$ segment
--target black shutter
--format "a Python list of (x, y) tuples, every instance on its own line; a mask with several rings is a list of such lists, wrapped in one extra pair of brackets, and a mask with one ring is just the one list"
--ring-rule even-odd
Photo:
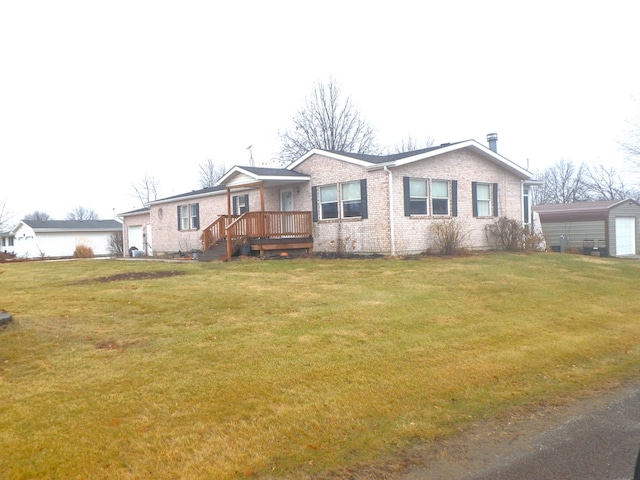
[(365, 178), (360, 181), (361, 197), (361, 219), (368, 219), (368, 214), (367, 191), (367, 182)]
[(193, 227), (194, 229), (198, 229), (200, 228), (199, 219), (199, 203), (196, 203), (195, 206), (195, 219)]
[(410, 177), (403, 177), (404, 200), (404, 216), (411, 216), (410, 188)]
[(312, 218), (313, 222), (317, 222), (318, 220), (318, 196), (317, 187), (313, 186), (311, 190), (312, 196)]
[(232, 196), (232, 214), (235, 215), (233, 216), (238, 215), (238, 196), (234, 196), (233, 198)]
[(177, 206), (177, 213), (178, 227), (178, 231), (182, 230), (181, 229), (181, 207), (179, 206)]
[(451, 205), (452, 211), (452, 215), (453, 217), (457, 217), (458, 213), (457, 208), (457, 180), (452, 180), (452, 185), (451, 189), (452, 189), (451, 199), (452, 207)]
[(472, 182), (472, 201), (473, 217), (478, 217), (477, 196), (477, 182)]
[(245, 194), (244, 197), (245, 211), (248, 212), (249, 212), (249, 194)]
[(499, 184), (495, 183), (492, 185), (493, 189), (493, 214), (494, 218), (499, 216), (498, 203), (498, 185)]

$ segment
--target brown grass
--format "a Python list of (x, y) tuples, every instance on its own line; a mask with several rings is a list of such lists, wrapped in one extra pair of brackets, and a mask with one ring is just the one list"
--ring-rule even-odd
[[(635, 290), (640, 262), (552, 254), (531, 255), (485, 255), (451, 259), (393, 260), (298, 260), (201, 264), (110, 261), (3, 264), (1, 307), (14, 314), (14, 323), (0, 331), (0, 471), (5, 478), (286, 478), (350, 476), (364, 465), (374, 466), (409, 445), (438, 439), (476, 420), (491, 417), (507, 409), (559, 400), (636, 375), (640, 361), (640, 322), (635, 322), (640, 302)], [(163, 275), (176, 270), (182, 275)]]

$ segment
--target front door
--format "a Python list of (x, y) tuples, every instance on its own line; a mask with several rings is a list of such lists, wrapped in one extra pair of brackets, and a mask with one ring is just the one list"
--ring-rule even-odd
[(293, 190), (281, 190), (280, 195), (281, 211), (294, 211), (293, 198)]
[[(294, 210), (293, 197), (293, 190), (280, 190), (280, 206), (282, 212), (291, 212)], [(281, 222), (282, 229), (281, 233), (283, 237), (290, 236), (294, 231), (294, 220), (292, 216), (283, 214)]]

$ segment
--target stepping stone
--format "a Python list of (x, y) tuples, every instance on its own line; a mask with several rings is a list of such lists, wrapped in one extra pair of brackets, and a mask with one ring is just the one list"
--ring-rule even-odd
[(2, 326), (6, 325), (12, 321), (12, 315), (9, 313), (4, 311), (0, 311), (0, 326)]

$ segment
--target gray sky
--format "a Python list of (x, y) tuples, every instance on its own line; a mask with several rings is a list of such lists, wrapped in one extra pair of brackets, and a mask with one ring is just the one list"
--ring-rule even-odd
[(130, 187), (146, 173), (159, 179), (161, 197), (198, 189), (198, 165), (210, 158), (227, 165), (248, 164), (250, 144), (257, 165), (270, 163), (279, 151), (278, 131), (289, 128), (292, 118), (316, 83), (334, 77), (362, 114), (377, 129), (379, 144), (393, 146), (410, 135), (416, 139), (431, 136), (438, 144), (474, 138), (486, 145), (486, 133), (497, 132), (499, 153), (533, 171), (562, 159), (622, 165), (616, 142), (622, 138), (627, 122), (640, 108), (634, 97), (640, 93), (638, 1), (441, 1), (356, 2), (347, 0), (315, 2), (246, 0), (242, 2), (184, 1), (44, 1), (0, 2), (0, 199), (17, 218), (36, 209), (61, 219), (78, 204), (96, 210), (102, 218), (139, 207)]

